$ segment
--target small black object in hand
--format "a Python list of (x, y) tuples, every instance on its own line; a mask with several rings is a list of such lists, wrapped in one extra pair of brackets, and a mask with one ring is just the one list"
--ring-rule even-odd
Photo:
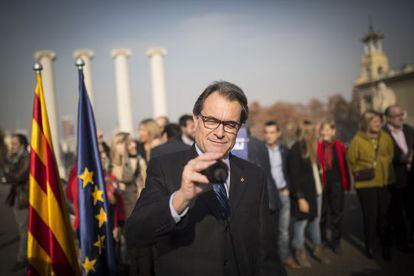
[(201, 172), (203, 173), (208, 179), (210, 183), (223, 183), (227, 180), (228, 174), (228, 167), (222, 160), (218, 160), (216, 163)]

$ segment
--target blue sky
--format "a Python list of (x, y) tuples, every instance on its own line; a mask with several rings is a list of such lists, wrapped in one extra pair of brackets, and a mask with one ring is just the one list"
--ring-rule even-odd
[(54, 64), (58, 118), (69, 115), (76, 119), (77, 101), (77, 74), (72, 55), (75, 49), (88, 48), (95, 51), (92, 70), (95, 99), (95, 112), (98, 126), (110, 134), (117, 122), (117, 113), (114, 68), (110, 52), (113, 48), (130, 48), (132, 52), (129, 65), (131, 83), (134, 124), (152, 115), (152, 105), (149, 61), (145, 54), (146, 50), (153, 46), (163, 46), (169, 51), (165, 59), (166, 87), (170, 117), (174, 120), (183, 113), (190, 112), (197, 96), (212, 81), (221, 79), (234, 82), (244, 89), (250, 101), (257, 101), (266, 106), (278, 101), (299, 102), (305, 103), (313, 97), (324, 101), (330, 94), (339, 93), (350, 99), (353, 81), (358, 77), (362, 47), (360, 39), (368, 30), (368, 17), (372, 16), (375, 28), (385, 34), (384, 49), (388, 55), (392, 68), (399, 68), (406, 63), (414, 63), (414, 28), (414, 1), (309, 1), (287, 0), (261, 1), (84, 1), (40, 1), (7, 0), (0, 3), (0, 58), (3, 64), (0, 70), (1, 95), (0, 110), (0, 127), (7, 130), (19, 128), (30, 129), (34, 81), (34, 75), (32, 70), (33, 54), (36, 50), (51, 49), (57, 53), (57, 59)]

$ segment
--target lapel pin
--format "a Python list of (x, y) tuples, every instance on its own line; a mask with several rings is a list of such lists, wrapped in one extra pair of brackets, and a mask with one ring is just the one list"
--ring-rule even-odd
[(244, 182), (244, 178), (243, 177), (239, 180), (242, 182)]

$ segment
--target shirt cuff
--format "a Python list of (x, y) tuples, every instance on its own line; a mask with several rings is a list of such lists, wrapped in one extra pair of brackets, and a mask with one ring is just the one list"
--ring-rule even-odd
[(176, 223), (180, 222), (182, 218), (186, 215), (189, 209), (189, 207), (185, 208), (183, 212), (180, 214), (178, 214), (176, 210), (174, 208), (172, 204), (172, 201), (174, 196), (176, 192), (175, 192), (170, 196), (169, 203), (170, 211), (173, 218), (175, 222)]

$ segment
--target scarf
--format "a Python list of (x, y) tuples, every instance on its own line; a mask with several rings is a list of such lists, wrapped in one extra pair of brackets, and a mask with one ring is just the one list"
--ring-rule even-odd
[(323, 143), (323, 150), (324, 148), (323, 154), (325, 169), (327, 171), (332, 169), (333, 165), (333, 161), (334, 156), (333, 149), (333, 143), (332, 143), (325, 141)]

